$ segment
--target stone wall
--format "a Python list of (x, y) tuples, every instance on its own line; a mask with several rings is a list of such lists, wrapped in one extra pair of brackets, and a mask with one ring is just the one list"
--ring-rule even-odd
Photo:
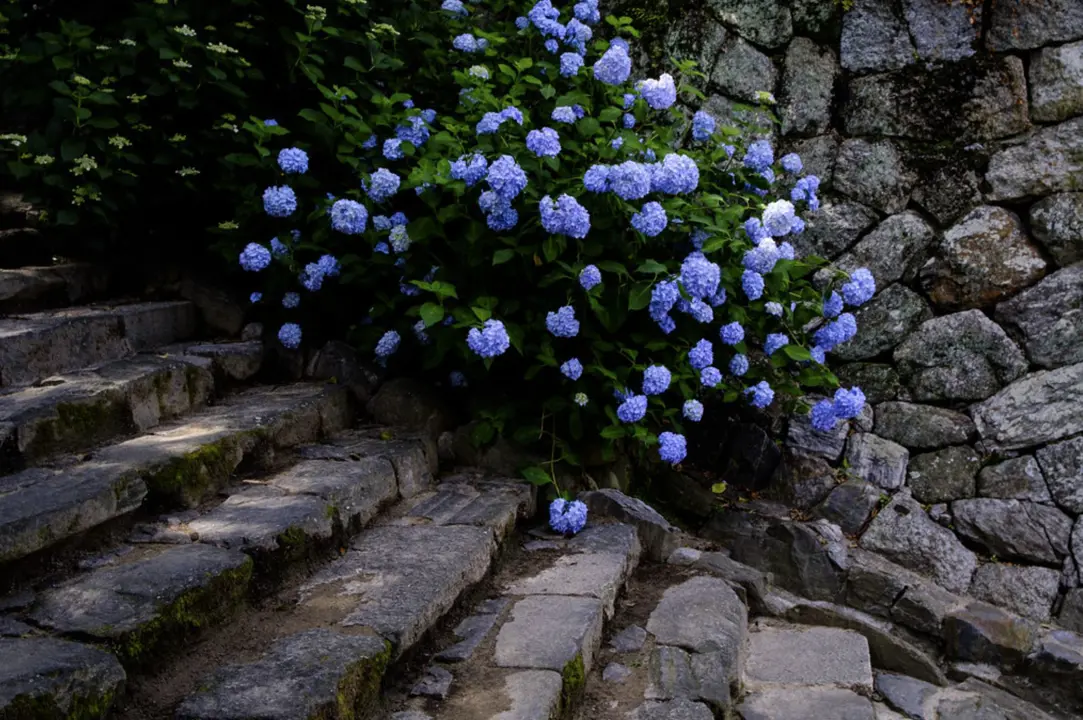
[(790, 502), (838, 523), (864, 546), (933, 577), (952, 592), (966, 592), (1042, 621), (1051, 619), (1083, 632), (1083, 0), (856, 0), (846, 12), (831, 0), (720, 0), (637, 2), (619, 8), (649, 21), (647, 63), (666, 52), (696, 59), (709, 77), (707, 106), (721, 115), (765, 89), (776, 95), (781, 126), (770, 131), (783, 152), (796, 151), (822, 180), (828, 199), (800, 238), (800, 250), (825, 256), (846, 270), (867, 265), (876, 277), (879, 294), (857, 313), (860, 336), (836, 352), (841, 378), (864, 387), (874, 411), (833, 437), (818, 437), (798, 420), (772, 487)]

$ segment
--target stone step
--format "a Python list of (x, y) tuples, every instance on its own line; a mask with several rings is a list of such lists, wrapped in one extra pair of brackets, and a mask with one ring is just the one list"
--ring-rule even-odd
[(106, 268), (86, 263), (69, 263), (49, 266), (26, 267), (13, 269), (0, 269), (0, 313), (28, 312), (74, 305), (102, 297), (108, 290), (110, 274)]
[(103, 305), (72, 308), (0, 318), (0, 386), (32, 384), (56, 374), (75, 371), (125, 357), (137, 351), (148, 350), (194, 336), (198, 319), (194, 305), (186, 300), (125, 304), (115, 306)]
[[(534, 488), (518, 481), (488, 481), (462, 476), (450, 478), (434, 489), (420, 491), (390, 510), (385, 523), (364, 531), (351, 541), (346, 551), (302, 584), (298, 601), (283, 613), (282, 625), (291, 629), (271, 642), (258, 661), (222, 666), (201, 682), (198, 690), (181, 702), (175, 717), (190, 720), (207, 718), (266, 719), (373, 717), (386, 667), (412, 648), (453, 609), (461, 596), (486, 576), (501, 545), (506, 529), (517, 517), (534, 513)], [(368, 456), (367, 462), (390, 462), (384, 458)], [(455, 507), (457, 511), (437, 512), (432, 509)]]
[(192, 507), (219, 490), (243, 459), (268, 463), (276, 450), (307, 443), (346, 427), (353, 417), (347, 389), (333, 385), (296, 384), (279, 388), (263, 387), (245, 391), (179, 421), (168, 423), (145, 435), (102, 448), (87, 457), (52, 467), (32, 468), (0, 478), (0, 563), (19, 559), (137, 510), (146, 500), (152, 508)]
[(107, 716), (123, 690), (126, 679), (125, 671), (115, 657), (108, 652), (82, 644), (49, 638), (0, 638), (0, 718), (98, 718)]

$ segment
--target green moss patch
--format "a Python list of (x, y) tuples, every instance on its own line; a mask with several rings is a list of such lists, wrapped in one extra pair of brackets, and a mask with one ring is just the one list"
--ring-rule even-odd
[(348, 668), (347, 673), (340, 682), (336, 694), (336, 707), (326, 708), (311, 716), (308, 720), (362, 720), (375, 717), (378, 709), (382, 680), (390, 660), (392, 648), (390, 642), (385, 642), (385, 651), (373, 657), (364, 658)]
[(561, 712), (565, 715), (569, 713), (578, 701), (582, 694), (585, 686), (586, 678), (582, 653), (579, 653), (571, 660), (566, 663), (562, 671), (562, 678), (563, 682), (561, 700)]
[(231, 435), (171, 460), (163, 467), (145, 476), (149, 500), (153, 505), (163, 507), (194, 507), (223, 486), (243, 457), (244, 437), (240, 435)]
[(45, 693), (33, 695), (26, 694), (15, 697), (8, 706), (0, 710), (0, 720), (98, 720), (109, 715), (116, 700), (116, 692), (110, 689), (103, 692), (73, 696), (69, 706), (65, 709), (58, 706), (55, 695)]

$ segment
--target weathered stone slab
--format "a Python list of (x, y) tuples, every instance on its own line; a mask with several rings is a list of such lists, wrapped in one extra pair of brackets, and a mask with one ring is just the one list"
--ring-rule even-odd
[(219, 622), (228, 616), (247, 593), (252, 571), (252, 561), (243, 553), (196, 544), (169, 547), (163, 551), (153, 551), (127, 564), (99, 569), (43, 592), (29, 614), (34, 623), (60, 633), (88, 637), (112, 644), (124, 663), (137, 664), (164, 648), (162, 643), (171, 642), (170, 634), (182, 634)]
[(919, 57), (924, 60), (955, 62), (974, 55), (982, 23), (982, 7), (953, 3), (943, 3), (936, 0), (903, 0), (904, 15)]
[(596, 516), (607, 516), (634, 527), (638, 533), (640, 542), (647, 557), (657, 562), (663, 562), (677, 546), (679, 541), (676, 528), (654, 509), (641, 500), (629, 497), (617, 490), (607, 488), (580, 494), (580, 500), (587, 504), (589, 512)]
[(905, 481), (910, 452), (900, 445), (871, 433), (856, 433), (849, 438), (845, 457), (852, 474), (885, 490), (894, 490), (902, 486)]
[(1034, 679), (1044, 684), (1066, 691), (1074, 699), (1077, 704), (1083, 700), (1083, 636), (1069, 631), (1056, 629), (1046, 629), (1041, 631), (1034, 651), (1027, 659), (1028, 674)]
[(249, 379), (258, 373), (262, 365), (264, 354), (264, 346), (259, 340), (255, 341), (193, 345), (185, 347), (186, 354), (199, 357), (209, 358), (212, 362), (215, 369), (225, 377), (232, 380), (241, 381)]
[(724, 24), (733, 28), (743, 37), (754, 43), (769, 48), (776, 48), (786, 44), (792, 36), (792, 20), (788, 3), (781, 0), (761, 0), (751, 3), (740, 0), (709, 0), (706, 4), (716, 17)]
[(729, 585), (721, 579), (705, 577), (695, 577), (667, 589), (649, 618), (646, 629), (655, 639), (658, 644), (679, 647), (698, 653), (722, 653), (729, 668), (738, 664), (747, 630), (747, 611)]
[(838, 423), (831, 431), (823, 432), (813, 428), (808, 414), (794, 414), (789, 417), (785, 446), (786, 450), (802, 455), (819, 458), (829, 461), (837, 461), (842, 454), (849, 430), (849, 423), (843, 422)]
[(866, 395), (867, 402), (873, 405), (877, 405), (883, 402), (896, 400), (899, 396), (901, 385), (897, 372), (891, 364), (883, 363), (857, 362), (839, 366), (835, 371), (842, 385), (850, 387), (855, 386), (861, 387)]
[(475, 614), (467, 617), (455, 628), (454, 633), (460, 641), (444, 649), (434, 657), (437, 661), (448, 662), (462, 662), (470, 659), (477, 648), (484, 641), (495, 625), (501, 614), (511, 601), (506, 598), (500, 598), (483, 604), (477, 608)]
[(420, 526), (383, 526), (370, 529), (353, 540), (347, 552), (315, 575), (302, 587), (300, 605), (309, 608), (325, 607), (329, 604), (345, 609), (341, 625), (369, 627), (393, 644), (395, 658), (409, 648), (452, 607), (462, 592), (481, 580), (488, 570), (495, 545), (492, 530), (471, 526)]
[(318, 543), (330, 540), (333, 533), (334, 506), (315, 496), (291, 495), (271, 488), (255, 487), (230, 496), (225, 502), (199, 518), (188, 523), (190, 530), (198, 534), (200, 542), (231, 549), (268, 553), (293, 552), (311, 542)]
[[(880, 292), (868, 303), (854, 313), (860, 330), (856, 337), (838, 347), (833, 354), (845, 361), (872, 358), (894, 348), (920, 325), (932, 317), (932, 312), (927, 301), (915, 292), (898, 283), (889, 286)], [(866, 240), (874, 238), (872, 233)], [(896, 268), (889, 274), (894, 274)]]
[[(915, 277), (935, 237), (934, 229), (919, 215), (911, 210), (888, 218), (881, 223), (835, 263), (837, 268), (847, 272), (863, 267), (868, 269), (873, 275), (879, 288), (888, 288), (899, 280), (908, 281)], [(916, 304), (910, 297), (896, 290), (899, 296), (891, 302), (899, 306)], [(921, 310), (913, 308), (905, 313), (911, 316), (922, 316)], [(824, 275), (819, 272), (817, 281)]]
[(310, 495), (323, 499), (332, 505), (343, 524), (365, 525), (377, 515), (381, 508), (398, 496), (396, 479), (393, 465), (384, 457), (368, 457), (342, 461), (320, 460), (304, 460), (267, 479), (268, 486), (296, 495)]
[(1041, 567), (1008, 565), (1000, 563), (987, 563), (979, 568), (975, 574), (969, 593), (980, 600), (1005, 608), (1023, 617), (1042, 622), (1049, 620), (1053, 604), (1057, 597), (1060, 578), (1060, 571)]
[[(1035, 705), (975, 677), (969, 677), (955, 687), (956, 693), (966, 693), (970, 696), (959, 703), (953, 702), (959, 696), (954, 693), (943, 693), (936, 709), (942, 717), (957, 717), (961, 720), (980, 720), (991, 711), (999, 713), (998, 717), (1003, 717), (1007, 720), (1054, 720), (1054, 717)], [(962, 715), (955, 711), (962, 710)]]
[(440, 432), (449, 429), (450, 415), (433, 389), (409, 378), (402, 377), (393, 379), (382, 384), (379, 390), (366, 406), (368, 413), (377, 422), (386, 426), (418, 430), (432, 437), (437, 437)]
[[(808, 454), (800, 450), (786, 449), (769, 487), (771, 499), (804, 510), (809, 509), (824, 500), (838, 482), (836, 471), (824, 458)], [(831, 433), (824, 433), (827, 439), (825, 445), (832, 445)], [(810, 430), (806, 437), (811, 438), (820, 433)], [(841, 454), (842, 445), (838, 442), (837, 447)]]
[(431, 459), (423, 441), (415, 438), (400, 438), (390, 433), (385, 437), (367, 437), (355, 432), (346, 432), (332, 438), (330, 443), (303, 447), (300, 451), (301, 456), (308, 459), (343, 460), (363, 458), (383, 458), (390, 462), (394, 468), (400, 497), (408, 499), (430, 489), (433, 478), (433, 466), (436, 462), (435, 453)]
[(748, 694), (738, 709), (739, 716), (744, 720), (808, 720), (813, 717), (819, 720), (877, 720), (872, 701), (846, 688), (802, 688), (769, 689)]
[(1083, 259), (1083, 192), (1055, 194), (1043, 199), (1030, 207), (1030, 222), (1033, 235), (1046, 249), (1058, 265), (1066, 267)]
[(996, 51), (1037, 48), (1048, 44), (1083, 38), (1083, 9), (1073, 0), (1047, 0), (1038, 6), (1023, 0), (1001, 0), (992, 9), (991, 23), (986, 40), (987, 48)]
[(847, 688), (858, 687), (871, 689), (873, 683), (868, 644), (865, 638), (856, 632), (824, 627), (769, 627), (749, 634), (748, 658), (744, 672), (744, 686), (752, 692), (791, 685), (834, 685)]
[(831, 119), (834, 84), (839, 70), (837, 57), (832, 49), (818, 46), (806, 38), (796, 38), (789, 45), (785, 58), (779, 104), (782, 134), (787, 135), (819, 135), (825, 132)]
[(940, 503), (974, 497), (976, 488), (976, 475), (981, 466), (981, 457), (969, 446), (955, 446), (911, 457), (908, 468), (907, 479), (914, 498), (924, 504)]
[(646, 630), (638, 625), (632, 625), (619, 632), (611, 638), (609, 644), (616, 652), (623, 653), (636, 652), (641, 649), (647, 637)]
[(843, 68), (855, 73), (884, 71), (898, 69), (914, 62), (916, 54), (905, 25), (894, 3), (886, 3), (875, 0), (856, 0), (851, 9), (843, 15), (841, 43), (841, 60)]
[(927, 700), (935, 696), (941, 689), (935, 685), (925, 681), (900, 674), (877, 672), (875, 679), (875, 688), (877, 693), (882, 696), (889, 705), (903, 713), (909, 718), (923, 718), (925, 714), (924, 706)]
[[(834, 133), (805, 138), (794, 135), (784, 138), (778, 152), (783, 155), (793, 152), (800, 156), (805, 174), (814, 175), (820, 179), (820, 190), (825, 191), (832, 187), (834, 168), (840, 140)], [(808, 212), (801, 214), (806, 223), (806, 232), (794, 237), (801, 238), (808, 232), (809, 221), (818, 213)], [(796, 254), (803, 256), (808, 254), (799, 249)], [(791, 243), (797, 248), (797, 242), (791, 239)], [(821, 204), (821, 210), (825, 208), (826, 204)]]
[(492, 528), (500, 537), (508, 533), (513, 526), (522, 506), (532, 504), (530, 490), (524, 486), (512, 483), (500, 485), (493, 484), (479, 488), (469, 484), (445, 481), (435, 491), (416, 496), (417, 502), (399, 522), (403, 524), (411, 524), (421, 520), (438, 525), (476, 525)]
[(519, 600), (512, 609), (511, 619), (504, 623), (497, 635), (493, 663), (499, 667), (507, 667), (554, 670), (563, 674), (571, 667), (578, 666), (581, 673), (589, 672), (600, 643), (604, 619), (604, 608), (602, 602), (594, 598), (561, 596), (531, 596)]
[(49, 376), (124, 357), (133, 351), (125, 337), (121, 318), (116, 314), (93, 309), (80, 308), (0, 319), (0, 385), (28, 384)]
[(1043, 471), (1050, 492), (1057, 505), (1074, 514), (1083, 514), (1083, 437), (1079, 437), (1050, 445), (1037, 451), (1037, 457)]
[(440, 700), (446, 699), (453, 681), (453, 675), (447, 670), (437, 665), (427, 667), (421, 678), (413, 687), (409, 693), (413, 696), (425, 696)]
[(214, 672), (205, 688), (186, 698), (177, 710), (177, 720), (247, 720), (258, 717), (267, 720), (292, 720), (317, 717), (341, 720), (370, 713), (378, 701), (380, 682), (391, 653), (386, 641), (374, 636), (343, 635), (327, 629), (314, 629), (278, 640), (260, 660), (249, 664), (225, 666)]
[(492, 720), (550, 720), (559, 709), (563, 690), (563, 678), (556, 672), (545, 670), (527, 670), (506, 676), (504, 686), (504, 694), (510, 701), (510, 709), (493, 716)]
[(874, 432), (879, 436), (909, 448), (933, 449), (950, 445), (958, 445), (970, 442), (978, 438), (974, 423), (967, 415), (938, 407), (899, 402), (886, 402), (876, 406)]
[(704, 701), (720, 709), (730, 707), (730, 684), (736, 680), (736, 667), (727, 664), (722, 653), (692, 654), (678, 648), (659, 645), (652, 653), (647, 668), (648, 684), (643, 696), (649, 700), (664, 700), (683, 699)]
[(952, 508), (957, 534), (984, 547), (1000, 558), (1012, 558), (1059, 567), (1068, 550), (1071, 527), (1071, 519), (1057, 508), (1049, 506), (1015, 500), (977, 498), (953, 502)]
[(715, 716), (705, 704), (685, 699), (664, 702), (653, 702), (649, 701), (644, 703), (628, 714), (628, 720), (711, 720)]
[(846, 535), (854, 535), (863, 528), (874, 510), (880, 503), (882, 492), (879, 488), (862, 480), (852, 479), (836, 486), (821, 503), (813, 509), (813, 514), (839, 526)]
[(666, 54), (679, 60), (694, 60), (697, 64), (697, 70), (709, 76), (715, 66), (717, 58), (730, 34), (729, 30), (711, 16), (708, 9), (704, 7), (695, 7), (677, 17), (668, 25), (664, 39)]
[(778, 72), (770, 57), (761, 52), (753, 45), (738, 37), (730, 37), (726, 41), (709, 78), (709, 86), (715, 91), (744, 102), (756, 102), (758, 92), (768, 92), (773, 94), (778, 80)]
[(13, 718), (32, 717), (61, 717), (68, 718), (99, 717), (108, 713), (122, 692), (126, 679), (124, 670), (112, 654), (82, 644), (49, 638), (17, 639), (0, 638), (0, 716)]
[[(1038, 129), (1019, 144), (1000, 150), (991, 157), (986, 178), (992, 189), (987, 197), (991, 201), (1001, 201), (1078, 190), (1077, 179), (1083, 171), (1083, 118), (1074, 118), (1063, 123)], [(1069, 3), (1075, 0), (1060, 0)]]
[(997, 306), (995, 318), (1022, 338), (1030, 360), (1037, 365), (1050, 369), (1083, 361), (1083, 262), (1059, 270), (1013, 298)]
[(720, 552), (708, 552), (701, 555), (692, 565), (696, 569), (711, 574), (728, 582), (738, 595), (739, 599), (753, 612), (763, 612), (765, 599), (769, 591), (767, 575), (761, 571), (738, 562)]
[(949, 657), (972, 662), (986, 663), (1009, 668), (1020, 664), (1033, 647), (1037, 637), (1038, 624), (1007, 612), (991, 605), (975, 601), (962, 608), (950, 612), (945, 618), (943, 625), (946, 651)]
[(816, 211), (803, 216), (806, 220), (806, 231), (793, 237), (791, 241), (800, 257), (813, 255), (833, 260), (854, 245), (860, 237), (877, 223), (878, 217), (876, 212), (862, 204), (843, 200), (826, 202)]
[(1052, 497), (1038, 463), (1032, 455), (1026, 455), (983, 468), (977, 478), (977, 492), (980, 497), (1021, 500), (1047, 504), (1052, 504)]
[(932, 521), (918, 503), (904, 489), (876, 516), (860, 540), (861, 547), (881, 553), (891, 560), (911, 569), (931, 576), (937, 583), (954, 592), (966, 592), (978, 563), (975, 554), (962, 545), (953, 533)]
[(885, 213), (901, 213), (906, 207), (915, 179), (895, 145), (889, 140), (868, 141), (861, 139), (848, 139), (841, 144), (836, 163), (834, 182), (835, 189), (857, 201), (875, 208)]
[(1083, 432), (1083, 362), (1049, 371), (1043, 371), (1026, 375), (984, 402), (971, 407), (970, 411), (978, 430), (989, 449), (1013, 450), (1056, 441)]
[(1083, 41), (1060, 46), (1039, 49), (1031, 55), (1030, 70), (1031, 115), (1036, 120), (1046, 122), (1060, 121), (1083, 112)]
[(609, 553), (576, 553), (558, 558), (552, 567), (548, 568), (533, 576), (520, 579), (507, 587), (506, 592), (511, 595), (560, 595), (593, 597), (602, 601), (608, 620), (613, 616), (615, 599), (636, 565), (639, 557)]

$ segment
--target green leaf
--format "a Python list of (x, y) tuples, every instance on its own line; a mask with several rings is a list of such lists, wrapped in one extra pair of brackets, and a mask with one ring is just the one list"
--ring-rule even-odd
[(471, 443), (476, 447), (480, 447), (485, 445), (491, 441), (495, 435), (495, 430), (491, 424), (487, 422), (480, 422), (475, 425), (471, 431)]
[(627, 276), (628, 274), (626, 269), (622, 264), (615, 261), (601, 261), (594, 264), (601, 270), (617, 274), (619, 276)]
[(797, 345), (789, 344), (782, 348), (785, 355), (794, 360), (801, 361), (808, 361), (812, 359), (809, 350)]
[(551, 476), (541, 468), (536, 466), (533, 466), (522, 469), (521, 473), (524, 478), (533, 484), (540, 487), (550, 484), (552, 480)]
[(556, 91), (551, 85), (547, 85), (541, 89), (540, 94), (546, 99), (550, 99), (556, 95)]
[(623, 113), (621, 109), (613, 107), (609, 107), (602, 110), (598, 119), (602, 122), (615, 122), (620, 119)]
[(489, 320), (492, 316), (492, 312), (488, 309), (474, 306), (471, 309), (475, 316), (482, 322)]
[(320, 112), (314, 109), (307, 108), (301, 110), (298, 114), (299, 117), (321, 125), (327, 125), (327, 118)]
[(442, 321), (445, 313), (443, 307), (439, 303), (424, 303), (420, 309), (420, 314), (421, 318), (424, 322), (426, 327), (430, 327)]
[(659, 274), (668, 272), (668, 270), (665, 266), (658, 262), (653, 260), (645, 260), (636, 270), (637, 273), (650, 274)]
[(602, 130), (599, 122), (596, 118), (584, 118), (577, 123), (577, 128), (580, 134), (586, 137), (591, 137), (597, 134)]
[(609, 439), (615, 439), (625, 437), (627, 433), (624, 427), (620, 425), (611, 425), (602, 429), (600, 434), (602, 438)]
[(652, 287), (652, 283), (641, 283), (634, 286), (629, 295), (628, 309), (632, 311), (641, 310), (649, 305), (651, 297)]
[(493, 256), (492, 265), (496, 266), (510, 261), (517, 253), (511, 249), (502, 249), (496, 251)]

